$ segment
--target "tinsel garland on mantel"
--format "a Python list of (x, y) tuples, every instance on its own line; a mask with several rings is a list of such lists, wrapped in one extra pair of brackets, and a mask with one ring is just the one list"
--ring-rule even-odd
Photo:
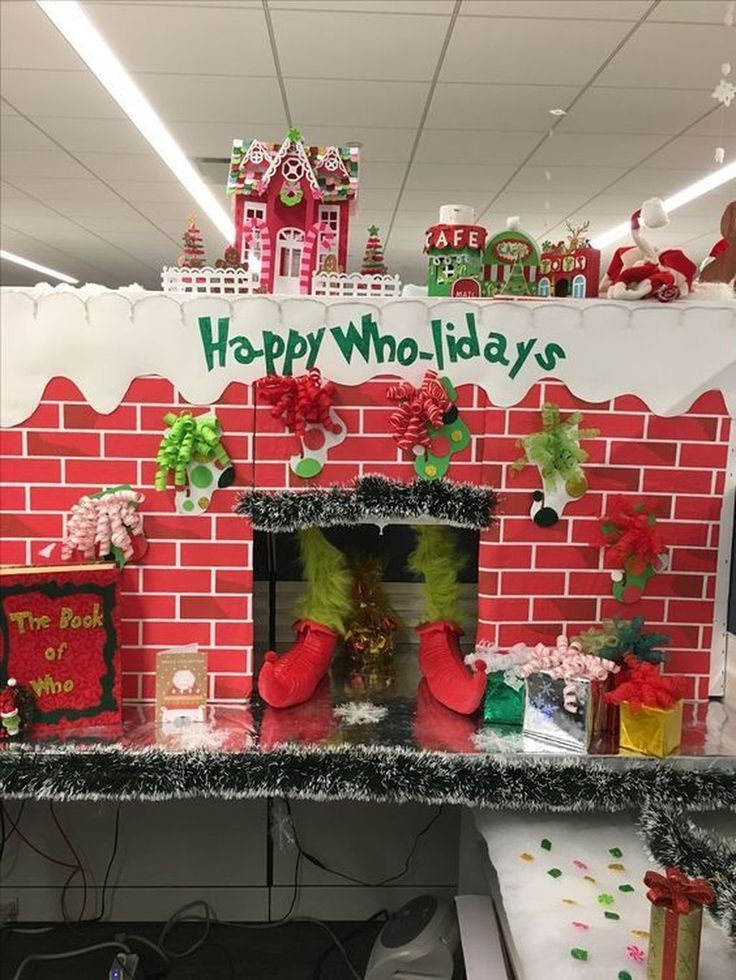
[(442, 480), (416, 480), (408, 484), (378, 475), (361, 477), (348, 486), (312, 487), (297, 490), (271, 491), (252, 489), (244, 491), (235, 507), (235, 512), (251, 519), (254, 529), (275, 532), (288, 532), (311, 526), (346, 526), (362, 522), (389, 523), (393, 520), (414, 521), (427, 518), (444, 524), (467, 528), (484, 529), (492, 523), (498, 500), (496, 493), (492, 490), (471, 484)]
[(702, 767), (657, 761), (558, 757), (475, 755), (373, 745), (351, 745), (325, 749), (290, 744), (270, 751), (167, 751), (159, 748), (127, 749), (118, 745), (77, 744), (48, 747), (18, 745), (0, 751), (0, 798), (57, 800), (160, 800), (190, 798), (246, 799), (279, 796), (315, 800), (444, 803), (533, 812), (627, 811), (651, 798), (679, 809), (685, 800), (689, 811), (736, 809), (736, 764), (732, 759)]

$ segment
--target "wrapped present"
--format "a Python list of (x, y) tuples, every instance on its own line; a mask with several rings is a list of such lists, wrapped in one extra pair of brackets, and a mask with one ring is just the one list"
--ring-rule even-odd
[(608, 677), (619, 669), (616, 664), (601, 657), (583, 653), (577, 643), (568, 644), (567, 637), (560, 635), (554, 648), (539, 644), (533, 650), (529, 661), (518, 669), (526, 679), (526, 701), (523, 725), (524, 734), (553, 743), (576, 752), (588, 752), (591, 743), (598, 704)]
[(620, 704), (620, 729), (619, 744), (620, 748), (638, 753), (662, 758), (672, 753), (680, 745), (682, 724), (683, 703), (680, 699), (673, 708), (665, 709), (644, 706), (636, 713), (627, 701)]
[(702, 923), (702, 908), (714, 901), (715, 895), (712, 887), (706, 880), (690, 879), (679, 869), (669, 867), (664, 875), (649, 871), (643, 879), (648, 888), (647, 897), (651, 903), (650, 928), (647, 974), (648, 980), (697, 980)]
[(620, 749), (664, 758), (680, 745), (682, 722), (682, 700), (684, 691), (682, 678), (662, 675), (655, 664), (637, 661), (634, 657), (626, 656), (624, 661), (629, 672), (627, 679), (604, 696), (609, 703), (620, 705)]
[(555, 744), (575, 752), (584, 753), (588, 751), (593, 729), (594, 705), (590, 681), (582, 678), (556, 678), (545, 671), (533, 674), (526, 679), (526, 697), (523, 721), (523, 734)]
[(474, 652), (465, 657), (465, 662), (473, 671), (481, 667), (486, 673), (487, 679), (483, 707), (484, 723), (509, 727), (521, 727), (523, 721), (525, 698), (525, 682), (518, 669), (527, 662), (534, 651), (523, 643), (516, 644), (505, 653), (483, 640), (476, 645)]

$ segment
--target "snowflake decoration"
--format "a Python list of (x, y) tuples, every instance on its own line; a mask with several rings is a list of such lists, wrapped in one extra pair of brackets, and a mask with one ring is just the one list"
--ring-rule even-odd
[(334, 715), (348, 725), (364, 725), (377, 723), (383, 719), (388, 712), (388, 708), (368, 702), (347, 702), (334, 708)]
[(726, 77), (722, 77), (712, 94), (712, 98), (716, 99), (720, 103), (726, 107), (729, 107), (736, 96), (736, 84), (728, 81)]

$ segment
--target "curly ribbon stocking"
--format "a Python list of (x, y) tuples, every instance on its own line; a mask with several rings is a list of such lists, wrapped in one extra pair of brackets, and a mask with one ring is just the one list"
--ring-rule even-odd
[(417, 453), (430, 446), (430, 429), (440, 428), (443, 424), (445, 413), (449, 410), (451, 403), (447, 392), (434, 371), (428, 371), (419, 390), (405, 380), (387, 390), (387, 396), (390, 400), (398, 402), (398, 409), (390, 416), (389, 424), (393, 431), (393, 436), (400, 448)]
[(271, 416), (282, 421), (286, 429), (300, 437), (304, 436), (308, 424), (319, 424), (329, 432), (338, 433), (341, 427), (333, 420), (330, 414), (335, 386), (331, 381), (322, 382), (320, 370), (314, 369), (307, 374), (300, 376), (269, 375), (256, 381), (255, 386), (260, 398), (272, 405)]
[(118, 551), (118, 560), (121, 565), (132, 557), (135, 549), (131, 537), (143, 535), (143, 515), (137, 512), (136, 507), (145, 500), (144, 495), (129, 488), (119, 488), (94, 497), (84, 496), (73, 507), (67, 522), (66, 533), (62, 545), (62, 559), (67, 560), (78, 551), (87, 559), (103, 558)]
[(162, 438), (156, 458), (157, 469), (154, 484), (157, 491), (166, 490), (170, 471), (173, 471), (175, 488), (180, 489), (187, 485), (187, 466), (196, 459), (205, 462), (215, 461), (224, 468), (231, 466), (231, 460), (220, 442), (220, 428), (217, 419), (210, 415), (194, 417), (190, 411), (182, 411), (178, 416), (174, 413), (167, 413), (164, 417), (164, 421), (169, 428)]

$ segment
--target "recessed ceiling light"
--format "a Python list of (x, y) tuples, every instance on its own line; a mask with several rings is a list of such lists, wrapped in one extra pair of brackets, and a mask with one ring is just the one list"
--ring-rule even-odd
[(549, 114), (556, 116), (563, 116), (567, 114), (566, 110), (562, 108), (553, 108), (548, 110)]
[(171, 135), (157, 114), (104, 39), (88, 18), (76, 0), (35, 0), (40, 7), (66, 39), (197, 203), (200, 208), (211, 220), (229, 243), (234, 241), (234, 229), (230, 217)]
[(44, 274), (69, 284), (76, 284), (80, 281), (68, 275), (25, 258), (5, 250), (0, 250), (0, 259), (8, 261)]
[[(663, 201), (665, 211), (669, 213), (703, 196), (712, 190), (736, 178), (736, 162), (732, 162), (716, 170), (671, 196)], [(631, 224), (628, 220), (593, 238), (591, 243), (594, 248), (601, 249), (629, 235), (631, 231)]]

